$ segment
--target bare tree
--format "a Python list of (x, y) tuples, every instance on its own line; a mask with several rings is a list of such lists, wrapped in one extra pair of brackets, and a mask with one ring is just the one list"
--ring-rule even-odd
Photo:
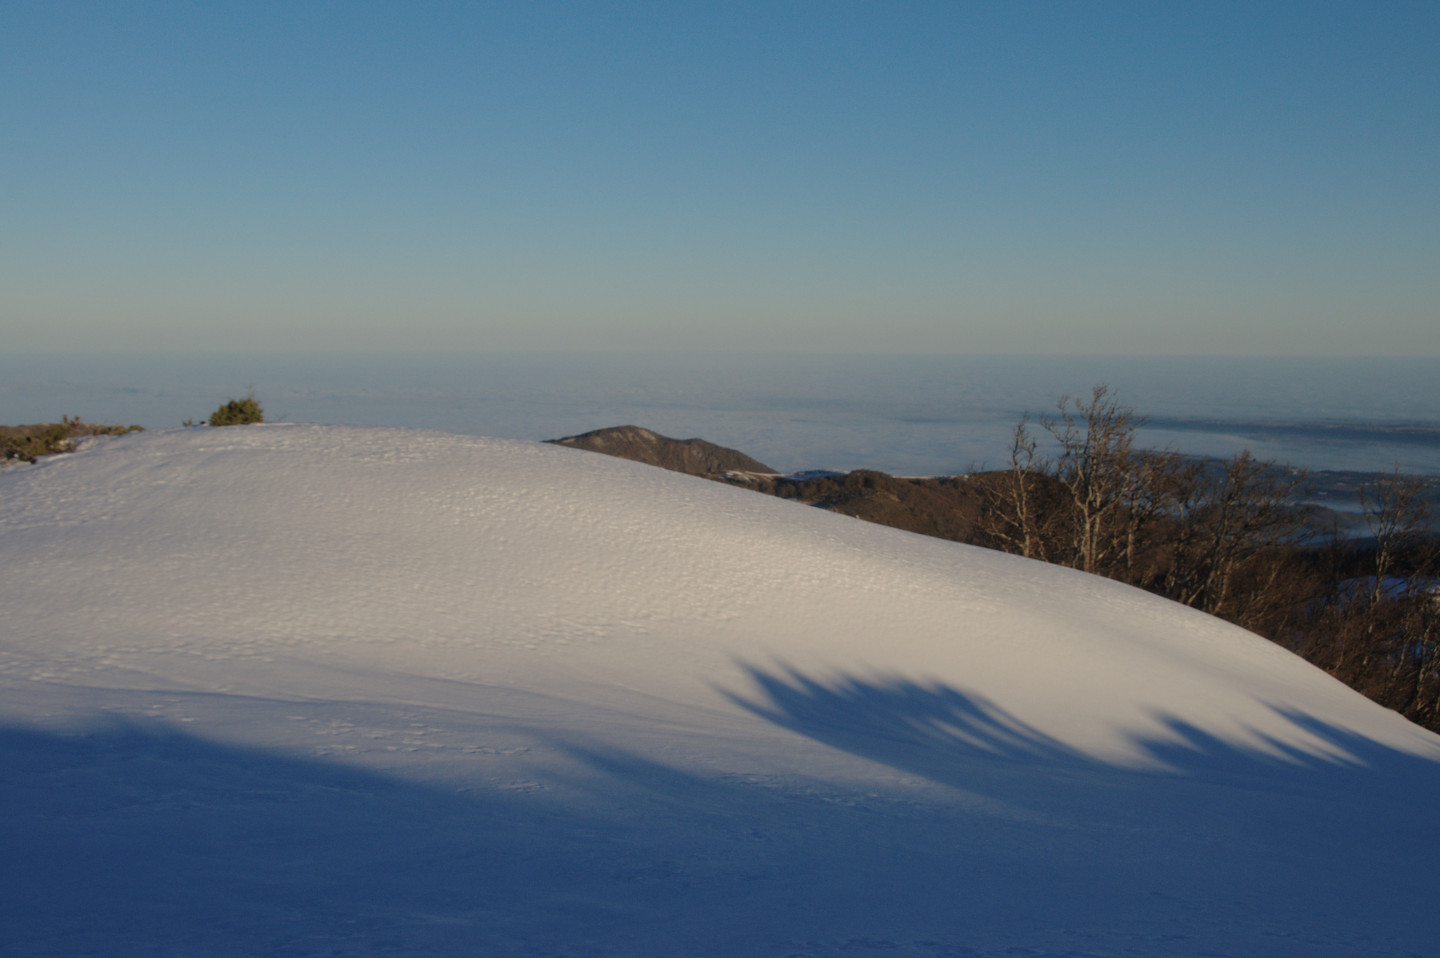
[(1064, 398), (1058, 403), (1058, 416), (1041, 417), (1040, 425), (1059, 446), (1054, 462), (1041, 457), (1027, 416), (1013, 430), (1007, 474), (989, 476), (981, 491), (985, 503), (983, 529), (990, 543), (1001, 549), (1132, 582), (1141, 580), (1140, 554), (1150, 530), (1170, 516), (1172, 501), (1170, 474), (1184, 462), (1176, 453), (1134, 450), (1134, 433), (1143, 422), (1113, 397), (1105, 385), (1096, 386), (1088, 400)]
[[(1379, 601), (1386, 590), (1386, 583), (1394, 577), (1399, 563), (1407, 553), (1425, 546), (1425, 534), (1429, 525), (1428, 504), (1425, 498), (1426, 484), (1420, 478), (1403, 476), (1397, 471), (1361, 489), (1361, 504), (1366, 523), (1375, 541), (1374, 575), (1370, 598), (1372, 602)], [(1410, 575), (1405, 578), (1405, 586), (1413, 585), (1415, 561), (1412, 556)]]
[(1425, 708), (1427, 700), (1434, 698), (1429, 710), (1440, 717), (1440, 600), (1435, 589), (1440, 567), (1440, 545), (1431, 533), (1425, 481), (1400, 475), (1398, 470), (1362, 489), (1361, 502), (1366, 521), (1375, 541), (1372, 573), (1365, 582), (1363, 601), (1351, 602), (1363, 615), (1363, 627), (1360, 631), (1362, 670), (1378, 657), (1388, 661), (1388, 686), (1405, 700), (1394, 704), (1404, 712)]
[(1089, 401), (1064, 396), (1058, 405), (1059, 417), (1044, 417), (1040, 424), (1055, 438), (1060, 448), (1053, 475), (1068, 493), (1071, 529), (1069, 561), (1063, 563), (1091, 573), (1102, 573), (1122, 540), (1115, 534), (1119, 516), (1128, 499), (1134, 499), (1137, 470), (1132, 448), (1135, 430), (1143, 423), (1129, 407), (1122, 406), (1105, 385), (1095, 386)]
[[(1255, 459), (1247, 449), (1231, 459), (1218, 473), (1194, 462), (1177, 477), (1174, 507), (1177, 525), (1163, 591), (1181, 603), (1248, 625), (1257, 613), (1256, 603), (1274, 594), (1280, 566), (1275, 561), (1280, 548), (1294, 542), (1305, 527), (1303, 515), (1295, 508), (1296, 492), (1305, 476)], [(1237, 595), (1235, 588), (1245, 571), (1261, 577), (1244, 595)]]
[(1155, 550), (1167, 536), (1159, 530), (1173, 531), (1177, 497), (1182, 486), (1180, 480), (1190, 467), (1184, 456), (1169, 450), (1145, 450), (1134, 454), (1128, 480), (1122, 492), (1123, 546), (1123, 569), (1117, 568), (1111, 575), (1133, 584), (1148, 584), (1156, 563), (1141, 564), (1141, 550), (1148, 545)]
[(988, 544), (1004, 551), (1050, 562), (1047, 527), (1052, 524), (1051, 510), (1044, 509), (1042, 490), (1047, 482), (1049, 464), (1037, 456), (1037, 444), (1030, 432), (1028, 416), (1024, 416), (1013, 429), (1006, 474), (989, 476), (980, 487), (982, 502), (980, 525)]

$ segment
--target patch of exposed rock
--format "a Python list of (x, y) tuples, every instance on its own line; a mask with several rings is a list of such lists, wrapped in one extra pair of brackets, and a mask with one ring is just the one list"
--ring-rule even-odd
[(738, 451), (696, 438), (676, 440), (637, 426), (627, 425), (600, 429), (578, 435), (549, 441), (558, 444), (638, 461), (670, 470), (705, 477), (723, 476), (733, 472), (773, 474), (772, 468)]

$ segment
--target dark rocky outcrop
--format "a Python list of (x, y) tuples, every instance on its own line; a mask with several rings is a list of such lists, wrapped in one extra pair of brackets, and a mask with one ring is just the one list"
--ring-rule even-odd
[(558, 444), (638, 461), (670, 470), (703, 477), (719, 477), (733, 472), (773, 474), (772, 468), (736, 450), (720, 446), (698, 438), (679, 440), (667, 437), (637, 426), (627, 425), (600, 429), (578, 435), (549, 441)]

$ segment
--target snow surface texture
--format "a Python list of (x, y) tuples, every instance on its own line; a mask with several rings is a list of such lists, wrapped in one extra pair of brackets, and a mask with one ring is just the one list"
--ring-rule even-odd
[(1150, 595), (1072, 571), (909, 534), (645, 466), (561, 447), (406, 430), (269, 425), (150, 433), (106, 440), (0, 477), (0, 955), (1369, 955), (1432, 955), (1440, 928), (1432, 886), (1440, 828), (1440, 741), (1256, 636)]

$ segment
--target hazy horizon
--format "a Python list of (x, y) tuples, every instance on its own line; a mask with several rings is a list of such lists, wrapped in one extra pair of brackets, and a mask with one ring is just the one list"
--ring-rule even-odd
[(781, 470), (874, 468), (897, 474), (942, 474), (1004, 462), (1010, 430), (1021, 415), (1051, 412), (1062, 395), (1084, 396), (1100, 382), (1149, 421), (1139, 440), (1196, 455), (1229, 456), (1246, 447), (1258, 457), (1315, 469), (1409, 472), (1440, 476), (1440, 359), (1194, 358), (648, 354), (175, 354), (151, 356), (0, 354), (0, 422), (56, 421), (62, 415), (162, 429), (205, 418), (223, 400), (254, 390), (271, 420), (403, 426), (505, 438), (550, 439), (620, 424), (637, 424), (677, 438), (699, 437), (741, 450)]

